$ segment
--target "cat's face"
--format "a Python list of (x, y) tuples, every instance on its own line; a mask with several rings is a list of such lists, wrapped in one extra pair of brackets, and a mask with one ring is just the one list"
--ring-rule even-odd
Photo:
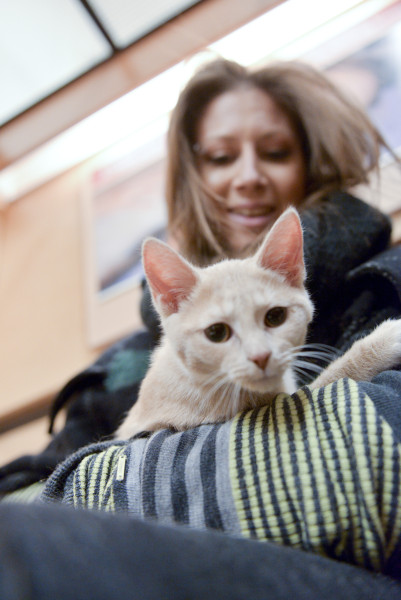
[(164, 327), (170, 342), (196, 382), (216, 384), (216, 377), (227, 382), (238, 383), (241, 388), (262, 393), (271, 391), (290, 365), (293, 348), (304, 343), (308, 324), (312, 315), (312, 307), (307, 295), (302, 289), (291, 287), (277, 274), (262, 269), (251, 260), (243, 261), (231, 261), (213, 266), (202, 272), (199, 281), (188, 300), (182, 303), (179, 311), (164, 319)]
[(204, 269), (195, 268), (164, 244), (156, 240), (145, 242), (143, 256), (145, 269), (155, 305), (159, 313), (166, 336), (194, 383), (213, 386), (224, 379), (228, 383), (236, 383), (246, 390), (261, 392), (275, 391), (285, 372), (290, 366), (294, 348), (304, 343), (307, 327), (312, 317), (313, 308), (303, 284), (305, 276), (302, 231), (298, 215), (294, 209), (288, 209), (277, 221), (254, 256), (244, 260), (227, 260)]

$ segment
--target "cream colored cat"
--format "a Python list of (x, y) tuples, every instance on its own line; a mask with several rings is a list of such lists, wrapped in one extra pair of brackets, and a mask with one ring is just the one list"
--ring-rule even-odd
[[(155, 239), (146, 240), (143, 247), (143, 262), (154, 304), (160, 316), (165, 335), (155, 351), (150, 368), (142, 384), (137, 401), (116, 433), (117, 439), (127, 439), (141, 431), (151, 431), (166, 427), (181, 430), (201, 424), (228, 420), (240, 410), (265, 404), (280, 392), (292, 393), (297, 389), (294, 372), (294, 363), (305, 341), (307, 327), (312, 318), (313, 307), (304, 286), (305, 274), (302, 230), (297, 212), (290, 207), (277, 221), (254, 256), (250, 258), (226, 260), (203, 269), (194, 267), (165, 244)], [(401, 359), (401, 321), (386, 321), (367, 337), (355, 343), (348, 352), (328, 366), (312, 384), (314, 389), (346, 376), (359, 380), (369, 380), (377, 373), (393, 366)]]

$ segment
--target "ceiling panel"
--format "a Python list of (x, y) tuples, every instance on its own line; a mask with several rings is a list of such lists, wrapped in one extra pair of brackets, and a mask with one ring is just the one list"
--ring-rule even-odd
[(198, 3), (199, 0), (98, 0), (88, 0), (86, 4), (90, 6), (94, 11), (117, 47), (124, 48), (190, 7)]
[(15, 0), (0, 0), (0, 76), (2, 92), (0, 96), (0, 123), (4, 123), (106, 59), (111, 55), (111, 48), (81, 4), (75, 0)]
[(4, 124), (109, 58), (119, 50), (128, 46), (193, 5), (198, 4), (198, 0), (13, 0), (0, 0), (0, 78), (2, 90), (0, 97), (0, 125)]

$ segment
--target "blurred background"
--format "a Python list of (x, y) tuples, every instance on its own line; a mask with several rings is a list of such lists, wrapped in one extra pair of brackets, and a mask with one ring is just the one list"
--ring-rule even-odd
[[(169, 114), (183, 85), (201, 63), (219, 55), (253, 67), (278, 58), (300, 58), (323, 69), (366, 109), (394, 149), (401, 149), (401, 1), (377, 0), (322, 2), (318, 0), (152, 0), (0, 0), (0, 461), (5, 462), (24, 453), (40, 450), (47, 442), (47, 411), (54, 395), (67, 380), (89, 364), (110, 344), (141, 326), (138, 310), (140, 276), (139, 249), (144, 236), (162, 232), (165, 222), (163, 199), (165, 138)], [(393, 217), (395, 242), (401, 238), (401, 177), (390, 156), (382, 155), (382, 177), (359, 193)], [(129, 270), (121, 268), (132, 256), (139, 258)]]

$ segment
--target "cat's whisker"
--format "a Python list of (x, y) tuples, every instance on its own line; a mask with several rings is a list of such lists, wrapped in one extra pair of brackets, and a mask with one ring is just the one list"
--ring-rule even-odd
[(234, 415), (239, 411), (235, 409), (239, 403), (239, 399), (240, 387), (237, 383), (231, 382), (230, 381), (230, 385), (226, 389), (223, 400), (224, 402), (224, 412), (229, 413), (231, 412), (232, 417)]
[(227, 410), (232, 400), (233, 388), (235, 387), (231, 384), (228, 384), (221, 395), (217, 406), (219, 413), (221, 412), (227, 414)]
[(207, 409), (212, 404), (214, 408), (214, 412), (217, 414), (226, 414), (229, 407), (231, 399), (230, 394), (233, 384), (228, 377), (221, 374), (217, 376), (210, 377), (207, 383), (212, 385), (201, 396), (199, 402), (201, 409)]
[(239, 412), (241, 404), (241, 393), (242, 389), (239, 383), (235, 383), (234, 385), (233, 383), (232, 395), (230, 400), (231, 408), (231, 413), (232, 417), (236, 415)]
[(326, 367), (322, 365), (318, 365), (311, 363), (307, 361), (303, 361), (298, 359), (292, 363), (292, 369), (297, 378), (299, 386), (305, 385), (309, 383), (315, 379), (317, 375), (319, 375), (324, 371)]
[(252, 406), (255, 407), (260, 405), (260, 396), (257, 394), (252, 392), (251, 397)]
[(305, 343), (298, 346), (293, 346), (293, 348), (298, 350), (303, 349), (328, 350), (326, 351), (333, 352), (337, 352), (337, 349), (331, 345), (319, 343)]
[(215, 385), (221, 382), (221, 381), (224, 376), (223, 377), (221, 373), (214, 373), (207, 379), (205, 381), (203, 385), (204, 387), (208, 387), (214, 384)]
[(241, 408), (241, 400), (242, 388), (240, 384), (232, 382), (229, 390), (230, 394), (227, 399), (226, 404), (225, 411), (233, 417), (238, 413)]
[(213, 398), (211, 397), (209, 398), (213, 400), (213, 411), (217, 414), (219, 414), (225, 405), (225, 399), (230, 388), (230, 383), (224, 378), (220, 383), (219, 387), (215, 387), (213, 394)]
[(331, 361), (336, 358), (339, 354), (338, 350), (331, 346), (323, 344), (306, 344), (297, 346), (290, 349), (290, 352), (299, 355), (311, 357), (313, 358), (324, 359)]
[(295, 371), (302, 373), (304, 370), (319, 373), (323, 370), (324, 367), (315, 364), (310, 362), (297, 359), (292, 363), (292, 366)]
[(246, 367), (240, 365), (236, 367), (232, 367), (230, 371), (230, 376), (233, 380), (237, 380), (237, 381), (247, 375), (247, 371)]
[(224, 375), (217, 373), (208, 378), (202, 388), (202, 392), (199, 396), (199, 404), (206, 407), (215, 397), (221, 388), (223, 388), (228, 383), (228, 379)]
[(333, 347), (323, 344), (305, 344), (288, 349), (284, 354), (285, 361), (286, 360), (290, 359), (292, 369), (299, 379), (304, 383), (310, 379), (311, 374), (320, 374), (326, 366), (338, 356), (338, 351)]
[(220, 375), (217, 379), (217, 380), (214, 384), (210, 389), (208, 393), (209, 397), (211, 397), (215, 395), (222, 388), (229, 384), (230, 382), (228, 378)]
[(303, 358), (307, 358), (319, 360), (326, 363), (332, 362), (338, 355), (337, 353), (335, 354), (325, 354), (321, 352), (317, 351), (304, 351), (306, 352), (301, 352), (297, 353), (297, 356), (299, 356)]

